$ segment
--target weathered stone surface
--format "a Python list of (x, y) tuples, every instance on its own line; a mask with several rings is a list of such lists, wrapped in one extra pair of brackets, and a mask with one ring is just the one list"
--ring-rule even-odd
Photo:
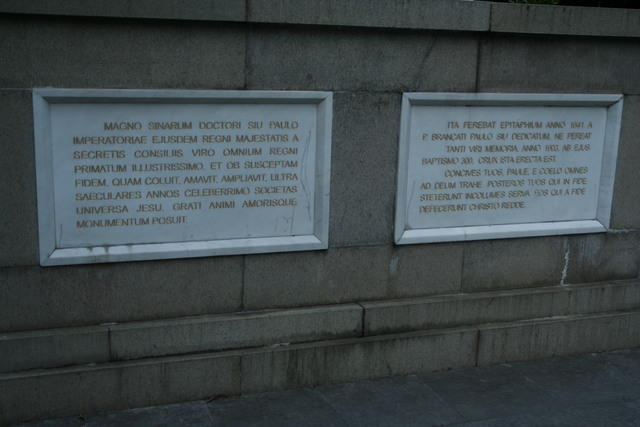
[(217, 257), (219, 258), (192, 259), (128, 263), (87, 265), (66, 267), (16, 267), (0, 269), (0, 330), (9, 331), (91, 325), (108, 322), (121, 322), (238, 311), (241, 307), (242, 281), (242, 257)]
[(389, 269), (390, 274), (389, 297), (396, 298), (452, 293), (460, 292), (461, 287), (463, 244), (459, 243), (444, 243), (440, 244), (412, 245), (396, 246), (392, 254)]
[(477, 41), (469, 34), (381, 31), (369, 29), (307, 28), (256, 26), (249, 36), (247, 71), (247, 87), (251, 89), (351, 90), (356, 91), (473, 91), (475, 87)]
[(466, 243), (464, 249), (464, 257), (462, 279), (462, 289), (466, 292), (512, 288), (519, 288), (554, 285), (560, 283), (565, 260), (564, 254), (565, 250), (564, 237), (551, 236), (530, 238), (478, 241)]
[(631, 39), (557, 38), (536, 36), (493, 35), (484, 39), (480, 46), (478, 84), (477, 90), (481, 92), (502, 92), (613, 93), (636, 94), (640, 93), (640, 80), (628, 77), (635, 73), (640, 56), (640, 44)]
[(624, 281), (609, 283), (600, 283), (593, 285), (571, 286), (566, 287), (569, 293), (568, 309), (566, 314), (581, 314), (640, 309), (640, 282), (636, 280), (631, 281)]
[(291, 343), (360, 336), (362, 329), (362, 307), (354, 304), (258, 313), (238, 313), (230, 315), (203, 316), (188, 318), (117, 325), (110, 327), (110, 337), (112, 357), (116, 360), (131, 359), (177, 354)]
[(374, 27), (427, 29), (440, 30), (483, 31), (489, 29), (489, 4), (478, 2), (453, 1), (449, 0), (397, 0), (393, 2), (382, 1), (364, 2), (357, 0), (318, 0), (311, 2), (304, 0), (253, 0), (249, 2), (248, 20), (252, 22), (284, 23), (318, 25), (358, 26)]
[(624, 279), (637, 279), (640, 271), (640, 232), (618, 232), (616, 233), (582, 235), (569, 237), (569, 260), (566, 283), (577, 283)]
[(640, 12), (636, 10), (587, 7), (563, 7), (559, 6), (551, 7), (532, 5), (505, 4), (495, 3), (491, 5), (491, 16), (490, 31), (495, 32), (552, 34), (563, 35), (577, 35), (627, 37), (640, 37)]
[(6, 16), (0, 17), (0, 56), (5, 60), (0, 79), (0, 88), (23, 88), (49, 86), (65, 87), (120, 88), (171, 88), (232, 89), (241, 88), (244, 84), (245, 38), (242, 30), (233, 24), (220, 24), (213, 27), (209, 24), (192, 22), (187, 25), (166, 21), (147, 22), (52, 19), (33, 16)]
[(0, 12), (16, 13), (89, 16), (158, 19), (172, 19), (226, 21), (243, 21), (245, 17), (246, 0), (191, 0), (186, 3), (181, 0), (137, 0), (133, 2), (126, 0), (95, 0), (88, 2), (81, 0), (34, 0), (26, 2), (19, 0), (4, 0), (0, 6)]
[(421, 373), (473, 365), (475, 361), (476, 331), (469, 329), (452, 329), (435, 333), (423, 332), (391, 336), (351, 339), (339, 341), (299, 345), (267, 351), (248, 352), (242, 355), (242, 392), (246, 393), (349, 381), (368, 378), (415, 373)]
[(76, 328), (22, 332), (7, 334), (0, 334), (0, 372), (13, 372), (37, 368), (58, 367), (79, 364), (109, 361), (109, 333), (107, 327), (99, 327)]
[(149, 361), (112, 363), (94, 366), (83, 366), (15, 374), (0, 374), (0, 423), (12, 423), (38, 418), (63, 416), (176, 402), (210, 398), (220, 395), (238, 394), (240, 390), (240, 357), (231, 353), (153, 359)]
[(638, 331), (640, 324), (640, 311), (615, 314), (569, 316), (543, 321), (539, 319), (516, 322), (504, 325), (489, 326), (480, 328), (478, 355), (478, 365), (483, 365), (556, 356), (634, 347), (640, 345), (640, 335)]
[(331, 193), (329, 242), (331, 246), (352, 246), (366, 244), (389, 244), (393, 242), (393, 219), (399, 124), (397, 119), (400, 115), (400, 94), (347, 93), (341, 92), (334, 95), (334, 120), (332, 136)]
[(629, 185), (640, 181), (640, 168), (636, 165), (640, 164), (640, 96), (625, 95), (623, 102), (623, 111), (619, 144), (611, 217), (611, 229), (640, 229), (640, 185)]
[(365, 310), (365, 335), (373, 335), (397, 332), (432, 329), (492, 322), (500, 322), (565, 314), (568, 298), (567, 292), (559, 288), (546, 288), (542, 289), (534, 289), (439, 296), (419, 299), (361, 303)]
[(33, 129), (31, 99), (30, 91), (18, 91), (0, 90), (0, 182), (4, 183), (0, 188), (0, 240), (3, 248), (0, 252), (0, 268), (4, 266), (36, 264), (38, 259), (38, 242), (36, 200), (35, 167), (33, 143)]
[(388, 293), (389, 266), (392, 249), (388, 247), (372, 246), (373, 247), (336, 248), (325, 251), (254, 255), (245, 255), (244, 292), (244, 308), (248, 310), (279, 307), (290, 307), (306, 305), (332, 304), (357, 301), (361, 299), (381, 299)]

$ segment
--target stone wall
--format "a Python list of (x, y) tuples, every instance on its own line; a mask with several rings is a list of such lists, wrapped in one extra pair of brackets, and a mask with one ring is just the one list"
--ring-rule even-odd
[[(640, 162), (640, 11), (515, 5), (446, 0), (365, 1), (359, 0), (304, 0), (94, 1), (12, 1), (0, 4), (0, 182), (0, 338), (0, 423), (227, 395), (640, 345), (640, 174), (636, 163)], [(31, 90), (36, 87), (297, 90), (334, 91), (329, 250), (319, 251), (40, 268), (39, 263)], [(393, 245), (393, 228), (401, 93), (418, 91), (451, 92), (609, 93), (625, 95), (610, 232), (599, 234), (397, 246)]]

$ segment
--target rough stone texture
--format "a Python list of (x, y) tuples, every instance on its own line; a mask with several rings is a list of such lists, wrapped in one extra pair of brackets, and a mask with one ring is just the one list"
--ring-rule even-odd
[(433, 33), (363, 29), (308, 28), (255, 26), (249, 37), (247, 79), (248, 88), (253, 89), (349, 90), (358, 91), (473, 91), (475, 86), (477, 42), (472, 36), (462, 33)]
[(0, 423), (9, 423), (44, 417), (53, 417), (145, 406), (149, 405), (210, 398), (220, 395), (238, 394), (240, 390), (240, 358), (235, 354), (223, 354), (167, 358), (141, 362), (112, 363), (102, 365), (64, 368), (18, 374), (0, 374)]
[(466, 366), (473, 366), (476, 346), (476, 331), (468, 329), (453, 329), (445, 332), (431, 333), (416, 333), (391, 336), (344, 340), (340, 342), (305, 344), (270, 351), (248, 352), (242, 356), (242, 392), (247, 393), (305, 386), (310, 386), (386, 376), (428, 372)]
[(480, 329), (478, 353), (478, 365), (483, 365), (556, 356), (634, 347), (640, 345), (640, 335), (638, 331), (640, 324), (640, 312), (631, 312), (627, 313), (585, 316), (568, 316), (551, 320), (541, 321), (540, 319), (517, 322), (507, 325), (491, 326)]
[(47, 86), (66, 87), (123, 88), (167, 88), (235, 89), (244, 86), (245, 37), (241, 28), (232, 24), (221, 24), (214, 26), (204, 23), (155, 22), (105, 21), (86, 19), (56, 19), (31, 16), (6, 16), (0, 16), (0, 56), (5, 60), (0, 76), (0, 87), (26, 88)]
[(0, 5), (0, 12), (15, 13), (90, 16), (158, 19), (173, 19), (228, 21), (243, 21), (245, 17), (246, 0), (190, 0), (186, 2), (182, 0), (94, 0), (90, 2), (82, 0), (31, 0), (27, 2), (20, 0), (4, 0)]
[(244, 308), (249, 310), (269, 308), (327, 304), (419, 296), (458, 292), (460, 288), (461, 245), (456, 244), (439, 244), (400, 248), (394, 248), (386, 246), (373, 246), (342, 248), (332, 248), (327, 251), (278, 254), (246, 255), (244, 281)]
[(500, 322), (531, 318), (555, 316), (564, 314), (567, 306), (568, 293), (558, 288), (547, 288), (539, 290), (507, 291), (454, 295), (408, 300), (361, 303), (365, 310), (365, 335), (373, 335), (416, 330), (421, 330), (493, 322)]
[(362, 307), (353, 303), (348, 305), (258, 313), (241, 313), (230, 315), (206, 316), (162, 321), (144, 322), (114, 326), (110, 328), (110, 334), (112, 357), (117, 360), (228, 349), (351, 337), (360, 336), (362, 329)]
[(394, 204), (400, 108), (400, 94), (341, 93), (334, 94), (334, 120), (332, 136), (331, 191), (329, 245), (334, 246), (352, 246), (360, 244), (389, 244), (393, 242), (393, 226)]
[(613, 93), (636, 94), (640, 93), (640, 79), (629, 78), (637, 72), (640, 56), (640, 45), (635, 40), (623, 39), (605, 39), (533, 36), (501, 35), (492, 35), (484, 38), (480, 46), (480, 62), (478, 66), (478, 92), (527, 92), (578, 93)]
[(87, 325), (109, 322), (120, 322), (212, 313), (239, 311), (241, 304), (242, 282), (242, 257), (219, 257), (215, 258), (108, 264), (42, 268), (38, 267), (16, 267), (0, 269), (0, 327), (2, 331), (11, 331)]
[(248, 20), (252, 22), (274, 22), (298, 24), (381, 27), (392, 28), (410, 28), (442, 30), (485, 31), (489, 28), (489, 19), (490, 7), (487, 3), (444, 0), (398, 0), (391, 2), (380, 0), (367, 1), (355, 0), (316, 0), (312, 2), (305, 0), (250, 0), (249, 6)]
[(10, 334), (0, 334), (0, 372), (12, 372), (37, 368), (43, 368), (64, 366), (94, 362), (105, 362), (109, 360), (109, 336), (107, 327), (90, 327), (88, 328), (78, 328), (14, 333)]
[(618, 229), (640, 229), (640, 185), (629, 185), (640, 182), (640, 168), (636, 165), (640, 164), (640, 96), (632, 96), (626, 95), (623, 102), (623, 111), (616, 172), (611, 218), (611, 228)]
[(640, 271), (640, 232), (620, 232), (616, 233), (597, 234), (574, 236), (569, 237), (569, 260), (566, 283), (577, 283), (624, 279), (637, 279)]
[(388, 296), (392, 298), (452, 293), (458, 293), (461, 289), (463, 244), (457, 243), (444, 243), (438, 244), (395, 246), (389, 266), (390, 280)]
[(640, 309), (640, 282), (635, 280), (602, 284), (582, 286), (573, 286), (567, 287), (569, 294), (569, 298), (567, 314), (580, 314), (626, 310), (636, 310)]
[(337, 248), (324, 251), (255, 255), (245, 255), (244, 292), (244, 307), (249, 310), (262, 308), (287, 307), (317, 304), (331, 304), (355, 301), (362, 299), (381, 299), (387, 294), (389, 267), (392, 249), (388, 247)]
[(494, 3), (491, 7), (491, 15), (490, 32), (530, 33), (572, 35), (608, 36), (619, 37), (640, 37), (640, 10), (585, 7), (551, 7), (531, 5), (502, 4)]
[(512, 288), (546, 286), (560, 283), (564, 262), (564, 237), (546, 237), (477, 241), (467, 243), (464, 248), (464, 259), (462, 277), (462, 289), (466, 292)]
[(0, 240), (3, 248), (0, 252), (0, 268), (4, 266), (35, 264), (38, 259), (38, 246), (35, 171), (31, 98), (30, 92), (0, 90), (0, 182), (4, 183), (0, 188)]

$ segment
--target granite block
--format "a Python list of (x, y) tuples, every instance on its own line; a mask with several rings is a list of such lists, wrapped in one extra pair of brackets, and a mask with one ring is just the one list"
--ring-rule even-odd
[(617, 232), (615, 233), (608, 233), (573, 236), (569, 237), (569, 260), (566, 279), (567, 283), (576, 283), (638, 278), (640, 271), (640, 232)]
[(256, 25), (249, 36), (247, 56), (247, 85), (249, 89), (384, 91), (473, 91), (475, 87), (477, 41), (473, 36), (463, 33), (435, 33), (366, 29), (276, 27)]
[(33, 142), (33, 124), (30, 91), (0, 90), (0, 182), (4, 183), (0, 188), (0, 241), (2, 245), (0, 252), (0, 267), (20, 265), (32, 265), (38, 263), (38, 238), (35, 171), (35, 158)]
[(13, 331), (91, 325), (113, 322), (121, 322), (238, 311), (241, 307), (242, 281), (242, 257), (218, 257), (212, 258), (56, 267), (14, 267), (0, 269), (0, 327), (2, 331)]
[(462, 289), (466, 292), (515, 288), (546, 286), (560, 283), (565, 262), (565, 240), (563, 236), (492, 240), (469, 242), (465, 244), (462, 279)]
[(4, 66), (0, 75), (0, 88), (25, 88), (49, 86), (79, 88), (167, 88), (192, 89), (238, 89), (244, 86), (245, 38), (243, 30), (235, 24), (220, 24), (213, 26), (208, 23), (169, 21), (108, 21), (96, 19), (70, 19), (20, 15), (0, 16), (0, 57), (4, 58)]

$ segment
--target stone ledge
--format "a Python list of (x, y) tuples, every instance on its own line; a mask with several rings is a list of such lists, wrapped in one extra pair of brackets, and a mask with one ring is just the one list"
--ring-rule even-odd
[(372, 0), (368, 1), (358, 0), (249, 0), (249, 9), (248, 21), (253, 22), (316, 25), (349, 26), (466, 31), (486, 31), (489, 27), (490, 4), (482, 2), (442, 0), (400, 0), (388, 1)]
[(490, 32), (567, 35), (626, 37), (640, 37), (640, 10), (634, 9), (622, 9), (587, 7), (550, 6), (538, 5), (522, 5), (494, 3), (491, 7), (491, 15)]
[(206, 399), (221, 395), (234, 395), (240, 393), (240, 358), (238, 353), (229, 352), (224, 353), (153, 359), (131, 362), (119, 362), (43, 370), (14, 374), (0, 374), (0, 425), (20, 422), (34, 419), (66, 416), (192, 400)]
[(177, 354), (232, 349), (360, 336), (362, 329), (362, 307), (356, 304), (346, 304), (333, 306), (237, 314), (204, 316), (116, 325), (110, 328), (111, 355), (113, 360), (123, 360)]
[(247, 22), (274, 24), (283, 24), (435, 30), (509, 33), (620, 37), (640, 37), (640, 10), (622, 9), (556, 6), (507, 4), (461, 0), (399, 0), (391, 2), (378, 0), (272, 0), (197, 0), (189, 2), (182, 0), (96, 0), (89, 2), (82, 0), (5, 0), (0, 5), (0, 13), (122, 18)]
[(338, 305), (297, 309), (198, 316), (97, 326), (16, 332), (0, 334), (0, 372), (13, 372), (41, 368), (52, 368), (70, 365), (139, 359), (172, 355), (314, 341), (362, 336), (362, 306), (355, 304)]
[(27, 1), (19, 0), (3, 0), (0, 6), (0, 12), (9, 13), (47, 15), (124, 18), (159, 19), (221, 21), (245, 21), (245, 0), (104, 0), (31, 0)]
[(640, 345), (640, 311), (586, 315), (562, 316), (551, 319), (538, 319), (498, 324), (343, 339), (249, 349), (154, 358), (123, 362), (114, 362), (5, 374), (0, 374), (0, 423), (13, 423), (38, 418), (55, 417), (208, 398), (223, 395), (245, 394), (264, 391), (336, 383), (387, 376), (425, 373), (441, 370), (567, 354), (635, 347)]
[(499, 325), (489, 325), (480, 327), (477, 365), (484, 365), (542, 358), (546, 357), (612, 350), (640, 346), (640, 311), (588, 315), (564, 316), (553, 319), (534, 319)]
[(640, 280), (625, 281), (522, 289), (461, 294), (442, 295), (430, 297), (361, 303), (365, 311), (364, 336), (440, 328), (467, 326), (493, 322), (505, 322), (558, 316), (640, 309)]
[(244, 352), (242, 358), (242, 394), (262, 391), (321, 385), (389, 376), (423, 373), (471, 366), (475, 365), (475, 356), (477, 344), (477, 330), (473, 328), (457, 328), (444, 330), (408, 333), (319, 342)]

